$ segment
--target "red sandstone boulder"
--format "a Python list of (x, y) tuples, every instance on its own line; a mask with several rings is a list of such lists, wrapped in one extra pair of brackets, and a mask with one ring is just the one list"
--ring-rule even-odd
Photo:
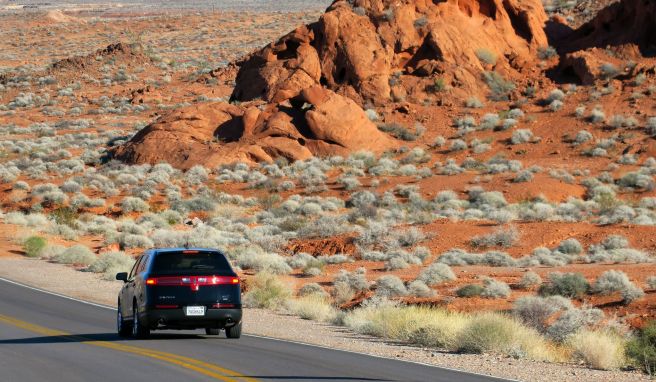
[[(278, 41), (247, 57), (238, 64), (240, 68), (232, 98), (244, 101), (259, 98), (275, 102), (294, 97), (304, 89), (319, 83), (363, 105), (369, 103), (383, 105), (389, 102), (393, 86), (402, 86), (404, 75), (424, 77), (427, 86), (438, 76), (446, 78), (448, 83), (468, 95), (483, 93), (482, 73), (487, 70), (500, 70), (504, 75), (512, 77), (532, 67), (537, 49), (549, 45), (543, 29), (547, 17), (539, 0), (447, 0), (438, 2), (422, 0), (407, 1), (375, 0), (355, 0), (353, 7), (349, 1), (337, 0), (316, 23), (299, 28)], [(480, 51), (495, 59), (493, 63), (481, 63)], [(405, 92), (395, 88), (396, 95)], [(321, 64), (317, 72), (316, 61)]]

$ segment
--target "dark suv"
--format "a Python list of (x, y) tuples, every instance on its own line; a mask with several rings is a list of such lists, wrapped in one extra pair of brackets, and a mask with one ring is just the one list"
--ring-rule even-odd
[(118, 296), (117, 329), (120, 336), (148, 337), (151, 330), (170, 329), (186, 330), (204, 328), (207, 335), (218, 335), (223, 328), (228, 338), (239, 338), (241, 334), (242, 320), (240, 281), (224, 254), (217, 250), (197, 248), (150, 249), (138, 258), (130, 273), (123, 272), (116, 275), (116, 279), (125, 283)]

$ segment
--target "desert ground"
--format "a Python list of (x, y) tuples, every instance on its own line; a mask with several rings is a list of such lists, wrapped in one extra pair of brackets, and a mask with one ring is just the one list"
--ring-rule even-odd
[[(576, 378), (630, 380), (655, 371), (656, 349), (644, 344), (656, 315), (656, 49), (652, 22), (656, 14), (654, 3), (635, 1), (384, 1), (339, 1), (333, 2), (223, 2), (221, 6), (191, 2), (182, 9), (172, 2), (58, 4), (47, 6), (0, 1), (0, 265), (27, 257), (42, 259), (20, 262), (20, 273), (45, 262), (95, 278), (84, 297), (93, 300), (94, 288), (105, 292), (116, 272), (130, 270), (134, 257), (147, 248), (181, 246), (220, 248), (245, 280), (244, 302), (261, 314), (289, 314), (356, 332), (458, 357), (493, 356), (547, 363), (556, 370), (584, 364)], [(566, 380), (555, 371), (545, 380)], [(505, 376), (531, 380), (519, 371)]]

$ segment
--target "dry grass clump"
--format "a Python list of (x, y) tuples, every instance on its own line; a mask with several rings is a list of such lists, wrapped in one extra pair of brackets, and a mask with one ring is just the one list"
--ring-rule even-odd
[(331, 322), (335, 320), (338, 312), (336, 308), (330, 304), (329, 300), (324, 296), (317, 294), (312, 294), (296, 299), (288, 301), (287, 307), (292, 313), (304, 319), (325, 322)]
[(420, 306), (399, 306), (389, 302), (376, 303), (348, 312), (343, 319), (344, 325), (357, 332), (400, 341), (406, 341), (426, 346), (442, 348), (451, 351), (474, 353), (490, 352), (531, 359), (552, 361), (562, 359), (561, 352), (538, 332), (523, 325), (511, 316), (495, 313), (485, 313), (473, 315)]
[(249, 279), (247, 292), (244, 296), (243, 301), (246, 307), (259, 308), (275, 308), (280, 306), (286, 302), (292, 295), (291, 287), (272, 274), (261, 272), (254, 277)]
[(625, 364), (625, 341), (620, 335), (609, 330), (598, 330), (594, 331), (588, 330), (583, 330), (573, 335), (568, 344), (575, 350), (575, 356), (579, 357), (589, 366), (593, 368), (607, 370), (617, 369)]

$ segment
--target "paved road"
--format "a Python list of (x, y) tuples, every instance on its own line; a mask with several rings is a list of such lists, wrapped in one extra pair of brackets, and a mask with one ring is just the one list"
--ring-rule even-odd
[(0, 378), (3, 382), (86, 381), (235, 381), (454, 381), (462, 382), (501, 381), (497, 379), (390, 359), (386, 359), (318, 347), (245, 335), (240, 340), (229, 340), (224, 337), (208, 337), (192, 331), (176, 332), (155, 332), (149, 340), (133, 340), (120, 338), (114, 333), (115, 311), (106, 307), (91, 305), (27, 288), (0, 280)]

